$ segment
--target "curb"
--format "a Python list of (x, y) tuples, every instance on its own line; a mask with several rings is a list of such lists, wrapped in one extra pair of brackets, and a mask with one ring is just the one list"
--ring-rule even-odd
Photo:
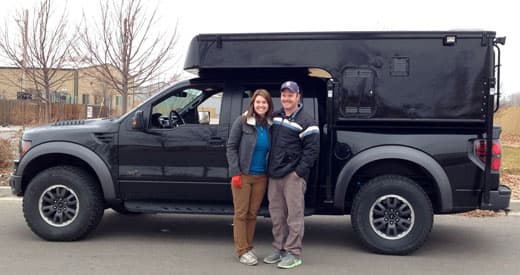
[[(6, 198), (10, 197), (11, 198), (16, 198), (16, 196), (12, 195), (11, 190), (9, 186), (0, 186), (0, 198)], [(509, 208), (511, 212), (520, 212), (520, 200), (511, 200), (510, 203)]]
[(511, 200), (510, 203), (509, 208), (511, 212), (520, 212), (520, 200)]

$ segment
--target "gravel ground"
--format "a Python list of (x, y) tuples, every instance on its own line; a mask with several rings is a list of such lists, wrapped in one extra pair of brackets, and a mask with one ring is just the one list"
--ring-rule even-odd
[(510, 188), (512, 189), (512, 199), (516, 200), (520, 200), (520, 175), (502, 174), (501, 177), (501, 184), (506, 185)]

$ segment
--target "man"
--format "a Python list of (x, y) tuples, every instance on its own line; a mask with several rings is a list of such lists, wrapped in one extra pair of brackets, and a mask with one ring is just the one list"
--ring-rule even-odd
[(270, 264), (278, 263), (278, 268), (294, 268), (302, 263), (302, 240), (304, 233), (304, 196), (309, 175), (319, 154), (319, 128), (313, 118), (302, 110), (300, 89), (297, 83), (292, 81), (282, 83), (281, 90), (281, 99), (282, 109), (274, 113), (272, 129), (272, 140), (268, 168), (269, 179), (268, 190), (269, 210), (273, 227), (272, 231), (274, 240), (272, 244), (274, 249), (272, 254), (264, 258), (264, 262)]

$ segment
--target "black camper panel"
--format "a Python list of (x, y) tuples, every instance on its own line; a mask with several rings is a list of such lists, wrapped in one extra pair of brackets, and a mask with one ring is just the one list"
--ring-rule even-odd
[(427, 120), (484, 123), (486, 108), (485, 104), (489, 89), (486, 82), (493, 77), (493, 45), (495, 32), (343, 32), (339, 33), (232, 34), (199, 35), (192, 40), (185, 65), (186, 70), (209, 70), (219, 68), (311, 68), (321, 68), (330, 73), (340, 86), (335, 95), (336, 115), (339, 119)]

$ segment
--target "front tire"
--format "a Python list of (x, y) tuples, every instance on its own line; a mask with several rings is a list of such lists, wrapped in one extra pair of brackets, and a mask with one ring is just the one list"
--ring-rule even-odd
[(37, 235), (43, 239), (51, 241), (74, 241), (82, 238), (94, 230), (101, 220), (104, 210), (104, 204), (100, 187), (96, 180), (90, 174), (79, 168), (71, 166), (58, 166), (44, 170), (34, 177), (29, 184), (25, 192), (23, 200), (23, 209), (25, 220), (32, 231)]
[(351, 215), (353, 229), (364, 245), (376, 253), (402, 255), (408, 254), (422, 246), (430, 233), (433, 223), (433, 209), (429, 198), (422, 188), (409, 178), (395, 175), (386, 175), (374, 178), (361, 188), (354, 200)]

